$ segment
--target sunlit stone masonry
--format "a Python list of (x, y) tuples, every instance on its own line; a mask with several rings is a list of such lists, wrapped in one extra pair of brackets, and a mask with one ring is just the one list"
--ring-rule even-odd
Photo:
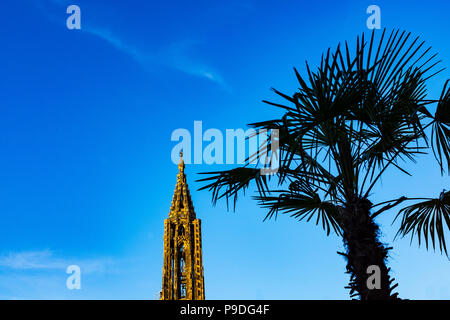
[(180, 151), (180, 158), (178, 166), (179, 171), (177, 177), (177, 181), (169, 214), (169, 218), (164, 220), (164, 251), (163, 278), (162, 289), (160, 295), (160, 300), (205, 300), (202, 252), (201, 227), (201, 220), (196, 218), (196, 216), (184, 172), (185, 166), (183, 159), (183, 153)]

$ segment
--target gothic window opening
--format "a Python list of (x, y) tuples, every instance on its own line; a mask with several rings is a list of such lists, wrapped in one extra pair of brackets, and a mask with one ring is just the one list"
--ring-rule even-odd
[(185, 299), (186, 297), (186, 287), (185, 283), (181, 283), (180, 292), (180, 299)]
[(179, 249), (179, 273), (182, 274), (184, 273), (185, 269), (185, 259), (184, 244), (182, 244)]
[(185, 251), (184, 244), (181, 244), (181, 245), (178, 250), (179, 263), (178, 266), (178, 272), (179, 286), (180, 290), (179, 293), (180, 299), (182, 299), (186, 298), (186, 287), (185, 266)]
[(180, 208), (184, 208), (184, 203), (183, 205), (184, 199), (183, 195), (183, 191), (182, 189), (180, 196)]
[(181, 225), (180, 227), (179, 225), (178, 231), (178, 235), (179, 237), (183, 237), (185, 233), (184, 227)]

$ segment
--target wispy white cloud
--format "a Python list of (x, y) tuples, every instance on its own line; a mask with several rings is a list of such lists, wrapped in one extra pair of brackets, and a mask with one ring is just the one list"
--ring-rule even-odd
[[(219, 72), (212, 67), (205, 63), (200, 61), (189, 54), (189, 51), (199, 43), (188, 41), (175, 42), (167, 47), (158, 49), (158, 52), (149, 52), (130, 43), (123, 38), (119, 36), (106, 27), (86, 25), (82, 19), (82, 26), (81, 31), (96, 37), (105, 41), (117, 50), (129, 56), (135, 61), (149, 71), (155, 65), (163, 65), (177, 70), (184, 73), (209, 80), (217, 84), (229, 92), (230, 88)], [(62, 7), (69, 2), (62, 0), (42, 0), (38, 2), (38, 6), (49, 20), (60, 23), (60, 20), (55, 18), (52, 13), (51, 6), (57, 6)]]
[(73, 265), (79, 265), (82, 275), (88, 275), (97, 277), (101, 277), (108, 273), (108, 276), (120, 274), (117, 269), (116, 262), (110, 258), (96, 258), (92, 259), (80, 258), (68, 258), (57, 256), (50, 250), (46, 249), (44, 250), (12, 252), (0, 254), (0, 299), (75, 299), (80, 298), (79, 293), (67, 289), (65, 285), (68, 274), (66, 272), (68, 266)]
[(82, 269), (83, 273), (104, 272), (108, 270), (112, 270), (114, 263), (112, 259), (108, 258), (89, 259), (71, 258), (66, 258), (56, 257), (51, 250), (41, 250), (37, 251), (11, 252), (6, 254), (0, 255), (0, 268), (4, 268), (14, 270), (53, 270), (58, 269), (65, 270), (68, 266), (73, 264), (78, 265)]
[[(148, 276), (149, 270), (155, 269), (155, 264), (147, 257), (143, 258), (138, 256), (114, 257), (114, 259), (107, 257), (96, 257), (92, 258), (80, 257), (69, 257), (58, 254), (48, 249), (32, 251), (21, 251), (0, 253), (0, 300), (9, 299), (135, 299), (141, 297), (153, 299), (151, 292), (159, 292), (160, 278), (156, 276), (155, 280)], [(81, 290), (69, 290), (66, 286), (66, 282), (69, 276), (66, 272), (68, 265), (79, 265), (81, 270)]]
[[(133, 299), (140, 298), (151, 299), (155, 297), (152, 293), (160, 292), (160, 277), (151, 277), (148, 273), (159, 274), (160, 264), (153, 261), (151, 257), (143, 257), (131, 255), (111, 258), (99, 257), (90, 258), (82, 257), (69, 257), (58, 254), (49, 249), (32, 251), (21, 251), (0, 253), (0, 300), (9, 299)], [(81, 290), (69, 290), (66, 286), (66, 282), (69, 276), (66, 272), (66, 267), (73, 264), (80, 266), (81, 272)]]
[(200, 46), (201, 42), (189, 40), (185, 40), (183, 41), (175, 42), (170, 45), (165, 51), (164, 55), (167, 59), (167, 63), (178, 70), (188, 74), (208, 79), (218, 84), (228, 91), (230, 91), (230, 88), (224, 80), (220, 73), (215, 70), (211, 67), (201, 62), (195, 60), (190, 53), (196, 46)]
[(92, 27), (88, 27), (83, 30), (97, 37), (98, 37), (107, 42), (112, 46), (118, 50), (130, 56), (137, 62), (145, 66), (149, 63), (152, 57), (148, 54), (141, 52), (140, 50), (125, 42), (123, 40), (116, 36), (110, 31), (106, 29)]
[(106, 41), (116, 49), (128, 55), (145, 68), (149, 69), (155, 64), (162, 64), (193, 76), (204, 78), (213, 82), (223, 87), (224, 89), (229, 90), (229, 87), (226, 83), (221, 75), (213, 68), (208, 65), (197, 60), (187, 53), (188, 51), (194, 47), (196, 42), (184, 41), (180, 43), (176, 42), (166, 48), (164, 48), (156, 55), (145, 52), (127, 43), (122, 39), (113, 34), (112, 32), (106, 29), (86, 27), (85, 31)]
[(0, 267), (5, 267), (13, 269), (46, 269), (61, 268), (61, 266), (53, 261), (49, 264), (48, 260), (51, 256), (51, 252), (48, 250), (42, 250), (44, 251), (25, 252), (13, 253), (9, 253), (6, 255), (0, 257)]

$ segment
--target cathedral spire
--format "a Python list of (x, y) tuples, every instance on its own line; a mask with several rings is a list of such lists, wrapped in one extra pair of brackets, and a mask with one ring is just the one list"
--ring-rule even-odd
[(160, 299), (165, 300), (178, 300), (182, 299), (193, 300), (201, 300), (205, 299), (202, 254), (201, 227), (201, 220), (197, 219), (187, 183), (187, 179), (184, 171), (185, 167), (182, 150), (179, 159), (177, 180), (168, 218), (164, 222), (164, 251), (163, 284)]
[(181, 215), (187, 214), (191, 219), (195, 219), (195, 213), (193, 204), (189, 190), (185, 173), (184, 172), (185, 166), (183, 158), (183, 152), (181, 149), (180, 154), (180, 158), (178, 166), (179, 171), (177, 177), (177, 181), (172, 201), (171, 206), (170, 214)]

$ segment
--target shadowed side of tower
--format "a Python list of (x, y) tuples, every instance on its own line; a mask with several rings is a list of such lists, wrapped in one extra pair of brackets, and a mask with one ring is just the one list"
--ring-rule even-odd
[(184, 172), (185, 167), (181, 152), (178, 167), (179, 171), (177, 177), (177, 181), (171, 205), (168, 219), (164, 219), (164, 253), (162, 290), (160, 296), (160, 300), (205, 300), (202, 252), (201, 227), (201, 220), (197, 219), (187, 183), (186, 176)]

